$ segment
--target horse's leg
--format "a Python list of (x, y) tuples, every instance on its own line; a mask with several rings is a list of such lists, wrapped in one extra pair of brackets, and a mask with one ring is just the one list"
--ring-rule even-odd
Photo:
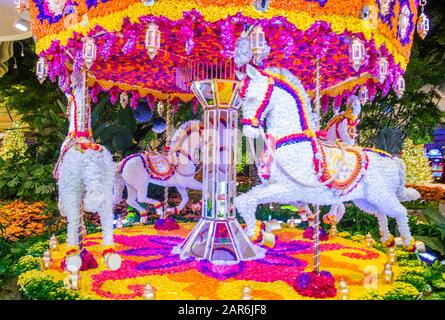
[(104, 202), (102, 208), (98, 212), (100, 218), (103, 234), (103, 239), (102, 243), (103, 247), (113, 245), (113, 216), (114, 218), (113, 209), (113, 195), (114, 173), (114, 164), (112, 160), (111, 154), (107, 153), (107, 157), (104, 156), (103, 168), (107, 170), (102, 177), (102, 183), (104, 195)]
[(353, 201), (356, 206), (360, 209), (370, 214), (373, 214), (377, 218), (379, 226), (379, 230), (381, 235), (381, 242), (383, 243), (387, 242), (390, 237), (391, 236), (388, 228), (388, 224), (387, 217), (383, 212), (379, 212), (379, 211), (376, 206), (368, 202), (367, 200), (363, 199), (358, 199)]
[(59, 206), (62, 211), (66, 214), (68, 224), (67, 227), (67, 242), (68, 246), (77, 246), (79, 239), (80, 213), (81, 204), (82, 202), (83, 190), (76, 185), (74, 185), (74, 181), (69, 179), (65, 179), (65, 175), (60, 175), (59, 182)]
[(198, 181), (193, 178), (194, 179), (189, 179), (191, 180), (187, 183), (186, 187), (195, 190), (202, 190), (202, 183)]
[(137, 201), (137, 191), (131, 186), (127, 184), (127, 204), (139, 211), (141, 213), (145, 212), (146, 211)]
[(189, 200), (188, 193), (186, 188), (182, 186), (176, 186), (176, 188), (180, 194), (182, 198), (180, 203), (177, 207), (179, 212), (183, 209)]
[(380, 202), (376, 203), (375, 204), (382, 214), (395, 218), (396, 220), (399, 232), (403, 240), (404, 246), (409, 246), (411, 242), (411, 233), (409, 228), (408, 219), (407, 209), (401, 204), (395, 195), (384, 198), (380, 198)]
[(162, 202), (158, 200), (150, 198), (147, 196), (147, 192), (149, 183), (147, 180), (147, 182), (144, 186), (141, 182), (138, 182), (138, 183), (135, 189), (136, 189), (137, 193), (137, 198), (138, 202), (140, 202), (145, 203), (149, 205), (153, 205), (157, 206), (156, 211), (157, 215), (162, 215)]
[(254, 235), (255, 227), (256, 223), (256, 219), (255, 215), (257, 206), (260, 204), (276, 202), (276, 199), (281, 199), (288, 202), (292, 197), (292, 195), (286, 187), (277, 183), (266, 185), (260, 185), (256, 186), (249, 191), (239, 196), (235, 200), (235, 205), (238, 210), (248, 226), (246, 231), (248, 236), (251, 237)]
[(343, 217), (345, 212), (345, 207), (343, 203), (339, 203), (331, 205), (331, 208), (328, 214), (328, 215), (332, 215), (335, 216), (335, 223), (339, 223)]

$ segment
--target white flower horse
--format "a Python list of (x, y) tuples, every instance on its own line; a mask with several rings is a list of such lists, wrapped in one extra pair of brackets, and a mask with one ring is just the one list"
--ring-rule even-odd
[(59, 208), (62, 215), (67, 217), (68, 223), (67, 243), (68, 247), (67, 255), (78, 254), (79, 226), (81, 215), (81, 210), (98, 213), (101, 221), (103, 236), (104, 255), (112, 253), (113, 237), (113, 189), (114, 165), (111, 154), (105, 147), (94, 142), (92, 138), (88, 101), (84, 75), (79, 72), (72, 74), (71, 79), (72, 92), (67, 95), (69, 102), (67, 111), (69, 118), (69, 133), (61, 148), (61, 152), (54, 171), (54, 177), (58, 181), (59, 199)]
[(157, 200), (147, 197), (147, 191), (149, 182), (161, 186), (176, 187), (182, 198), (180, 204), (173, 209), (175, 213), (180, 212), (188, 202), (189, 198), (187, 192), (187, 188), (198, 190), (202, 190), (202, 184), (194, 178), (198, 170), (195, 164), (195, 152), (203, 147), (203, 135), (202, 137), (203, 126), (201, 122), (197, 120), (191, 120), (181, 125), (173, 136), (167, 156), (154, 152), (139, 153), (128, 156), (122, 162), (117, 164), (116, 171), (114, 194), (114, 204), (119, 203), (122, 199), (122, 194), (125, 186), (127, 189), (127, 203), (143, 214), (146, 210), (137, 202), (153, 205), (157, 210), (158, 215), (162, 213), (162, 204)]
[[(399, 231), (406, 246), (410, 245), (412, 240), (408, 224), (407, 209), (399, 202), (417, 199), (421, 195), (412, 188), (405, 188), (404, 166), (402, 161), (382, 151), (356, 147), (344, 149), (340, 143), (338, 147), (323, 145), (317, 137), (309, 117), (310, 109), (310, 100), (299, 80), (287, 70), (275, 68), (261, 71), (247, 65), (247, 76), (243, 79), (241, 92), (243, 117), (242, 121), (244, 134), (249, 138), (256, 138), (263, 134), (265, 140), (273, 139), (275, 151), (268, 180), (236, 198), (235, 203), (237, 209), (246, 222), (248, 236), (254, 236), (256, 221), (255, 215), (258, 204), (275, 202), (285, 204), (299, 202), (321, 205), (330, 205), (352, 200), (360, 209), (378, 216), (380, 227), (387, 226), (387, 216), (396, 218)], [(387, 228), (381, 228), (382, 241), (386, 242), (390, 236)], [(266, 136), (262, 129), (266, 127)]]

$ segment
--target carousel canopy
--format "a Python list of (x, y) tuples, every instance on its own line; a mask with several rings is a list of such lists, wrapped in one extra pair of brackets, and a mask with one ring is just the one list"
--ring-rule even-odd
[(370, 100), (378, 89), (386, 94), (390, 88), (397, 90), (403, 85), (403, 75), (409, 59), (417, 16), (418, 0), (192, 0), (188, 1), (168, 0), (43, 0), (30, 0), (29, 8), (32, 19), (32, 28), (37, 40), (37, 52), (47, 62), (49, 78), (64, 82), (71, 70), (80, 68), (89, 56), (82, 50), (86, 36), (92, 39), (97, 53), (92, 60), (89, 83), (93, 96), (100, 90), (109, 91), (114, 97), (123, 91), (132, 92), (134, 96), (189, 101), (193, 96), (190, 90), (191, 81), (209, 78), (234, 78), (234, 70), (241, 67), (239, 61), (243, 60), (241, 36), (245, 36), (253, 56), (252, 61), (263, 67), (275, 66), (286, 68), (299, 77), (308, 91), (313, 94), (315, 87), (315, 60), (319, 59), (320, 65), (322, 101), (325, 107), (333, 97), (337, 106), (351, 94), (356, 94), (365, 87)]
[(21, 20), (29, 24), (30, 17), (29, 13), (25, 11), (20, 15), (15, 4), (13, 0), (0, 0), (0, 42), (21, 40), (32, 37), (31, 29), (28, 26), (27, 30), (14, 27), (15, 21)]

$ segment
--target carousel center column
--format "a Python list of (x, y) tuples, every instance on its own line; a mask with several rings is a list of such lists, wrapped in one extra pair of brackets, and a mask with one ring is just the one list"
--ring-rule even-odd
[(190, 257), (208, 260), (213, 263), (237, 263), (243, 260), (257, 259), (264, 256), (263, 249), (253, 244), (242, 229), (236, 218), (236, 210), (233, 204), (233, 200), (236, 195), (236, 170), (238, 111), (241, 102), (238, 95), (239, 87), (239, 82), (234, 80), (213, 79), (192, 82), (192, 90), (204, 109), (204, 146), (202, 154), (203, 159), (203, 170), (202, 217), (186, 240), (179, 247), (179, 253), (182, 259)]

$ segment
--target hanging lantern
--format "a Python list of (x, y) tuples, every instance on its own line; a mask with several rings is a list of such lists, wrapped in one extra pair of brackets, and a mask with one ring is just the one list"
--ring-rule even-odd
[(261, 55), (262, 55), (266, 45), (265, 40), (265, 34), (261, 26), (256, 26), (253, 30), (250, 36), (251, 45), (251, 49), (254, 56), (255, 64), (259, 64), (261, 59)]
[(150, 6), (154, 5), (155, 1), (156, 0), (142, 0), (141, 2), (146, 6)]
[(427, 16), (423, 13), (422, 13), (419, 18), (417, 24), (417, 31), (421, 39), (423, 40), (426, 36), (429, 30), (429, 20)]
[(157, 55), (158, 51), (160, 48), (160, 36), (161, 34), (158, 27), (155, 23), (150, 23), (146, 31), (145, 46), (150, 57), (150, 59), (152, 59)]
[(362, 105), (363, 105), (368, 102), (368, 90), (366, 86), (364, 84), (360, 89), (358, 94), (359, 100), (361, 104)]
[(402, 39), (406, 37), (410, 21), (409, 19), (411, 13), (407, 5), (403, 5), (402, 10), (401, 9), (398, 21), (399, 25), (399, 32)]
[(421, 39), (424, 39), (426, 36), (429, 30), (429, 20), (427, 16), (426, 16), (424, 12), (424, 8), (427, 2), (425, 1), (427, 0), (421, 0), (420, 2), (421, 10), (421, 14), (418, 19), (417, 24), (417, 31)]
[(365, 47), (361, 40), (357, 38), (355, 38), (352, 42), (350, 46), (350, 60), (355, 71), (358, 71), (364, 62), (365, 58)]
[(87, 37), (83, 39), (83, 56), (84, 62), (89, 70), (91, 66), (96, 58), (96, 54), (97, 48), (95, 44), (94, 39), (89, 37)]
[(38, 79), (41, 84), (44, 82), (47, 77), (48, 73), (48, 66), (44, 58), (39, 58), (37, 62), (36, 69), (36, 74)]
[(388, 61), (385, 57), (381, 57), (379, 60), (379, 82), (382, 83), (385, 81), (388, 74)]
[(126, 91), (125, 91), (121, 93), (120, 98), (120, 103), (123, 109), (125, 109), (128, 104), (129, 100), (128, 95)]
[(254, 8), (259, 11), (262, 12), (268, 11), (267, 10), (269, 6), (269, 0), (254, 0), (253, 3)]
[(403, 77), (401, 76), (399, 76), (397, 81), (396, 94), (400, 99), (404, 93), (405, 89), (405, 81)]

